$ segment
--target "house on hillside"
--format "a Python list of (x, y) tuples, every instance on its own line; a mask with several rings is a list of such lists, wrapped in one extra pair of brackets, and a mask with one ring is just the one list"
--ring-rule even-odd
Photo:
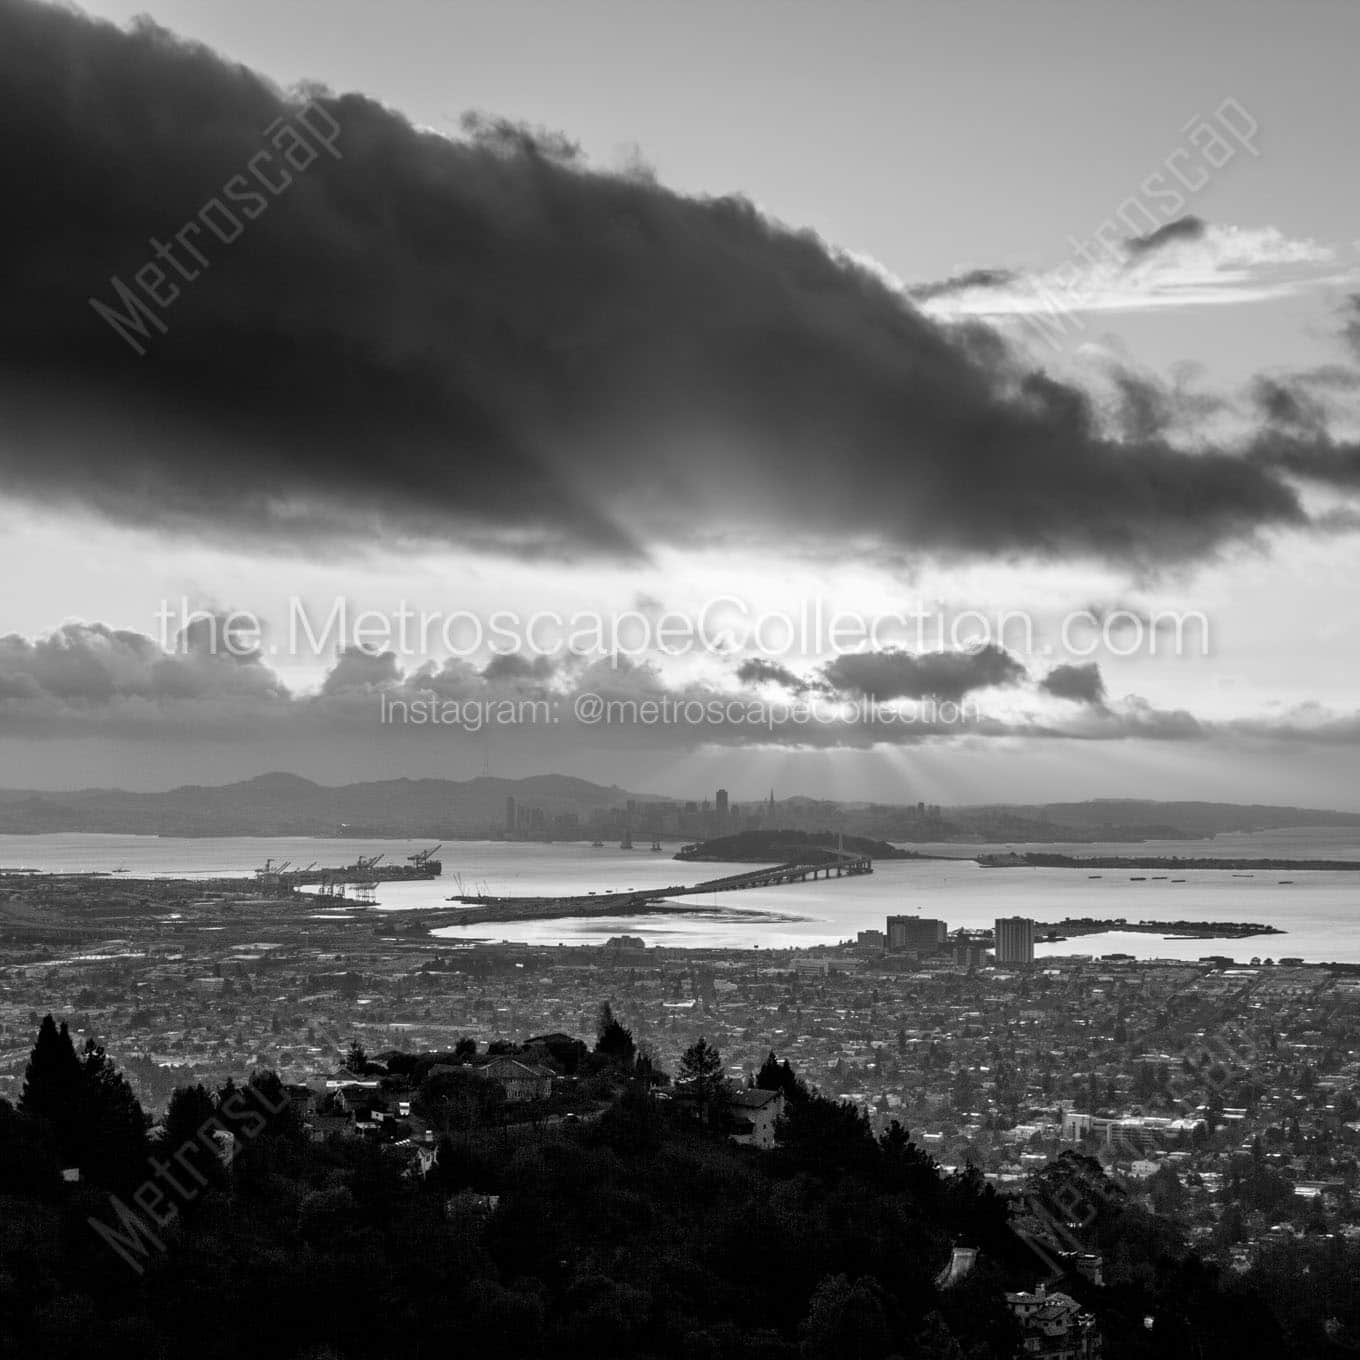
[(775, 1147), (775, 1125), (786, 1109), (784, 1092), (753, 1088), (736, 1092), (730, 1099), (730, 1109), (736, 1125), (732, 1138), (736, 1143), (766, 1149)]
[(1093, 1316), (1083, 1311), (1074, 1298), (1060, 1291), (1049, 1292), (1041, 1283), (1034, 1292), (1006, 1293), (1006, 1302), (1021, 1328), (1023, 1339), (1023, 1355), (1041, 1360), (1095, 1360), (1100, 1355), (1102, 1340)]
[(479, 1069), (484, 1076), (499, 1083), (505, 1089), (507, 1102), (516, 1103), (549, 1099), (552, 1092), (553, 1075), (550, 1069), (503, 1055), (492, 1058)]

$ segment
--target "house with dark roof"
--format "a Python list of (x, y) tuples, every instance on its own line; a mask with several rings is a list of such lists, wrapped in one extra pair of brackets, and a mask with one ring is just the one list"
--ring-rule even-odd
[(753, 1088), (737, 1091), (730, 1099), (730, 1111), (736, 1126), (731, 1139), (740, 1144), (767, 1149), (775, 1147), (775, 1125), (785, 1110), (785, 1097), (783, 1091)]
[(548, 1068), (505, 1055), (501, 1055), (491, 1059), (481, 1066), (480, 1072), (489, 1079), (496, 1081), (505, 1089), (507, 1102), (514, 1103), (548, 1099), (552, 1092), (553, 1074)]

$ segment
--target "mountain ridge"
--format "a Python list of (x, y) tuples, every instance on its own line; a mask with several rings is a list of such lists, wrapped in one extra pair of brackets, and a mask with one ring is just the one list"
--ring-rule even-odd
[[(0, 834), (37, 834), (71, 832), (177, 835), (449, 836), (500, 831), (508, 798), (541, 809), (549, 820), (562, 813), (585, 821), (598, 810), (633, 803), (683, 802), (555, 772), (512, 778), (481, 774), (465, 780), (400, 778), (327, 785), (287, 771), (273, 771), (222, 785), (184, 784), (158, 793), (98, 787), (71, 791), (0, 789)], [(1209, 838), (1219, 834), (1303, 826), (1360, 827), (1360, 813), (1282, 805), (1111, 798), (1040, 804), (990, 803), (941, 809), (938, 818), (922, 820), (915, 804), (841, 803), (794, 796), (775, 804), (786, 820), (851, 831), (858, 829), (887, 840), (1124, 840)], [(758, 798), (744, 807), (764, 806)]]

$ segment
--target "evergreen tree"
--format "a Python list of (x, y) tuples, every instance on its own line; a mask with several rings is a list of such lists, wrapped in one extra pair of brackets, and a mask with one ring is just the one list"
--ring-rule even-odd
[(207, 1090), (200, 1084), (195, 1086), (178, 1088), (174, 1091), (168, 1105), (160, 1148), (161, 1155), (182, 1165), (189, 1163), (203, 1180), (211, 1184), (220, 1184), (226, 1179), (220, 1158), (210, 1148), (213, 1129), (220, 1127), (213, 1101)]
[(680, 1062), (680, 1079), (691, 1085), (696, 1097), (697, 1111), (700, 1122), (704, 1122), (706, 1114), (715, 1105), (721, 1090), (722, 1059), (719, 1051), (702, 1036), (683, 1052)]
[(79, 1127), (77, 1135), (78, 1163), (84, 1175), (98, 1184), (114, 1187), (135, 1183), (144, 1171), (143, 1163), (146, 1151), (146, 1117), (129, 1083), (108, 1058), (104, 1049), (88, 1039), (80, 1059), (81, 1090)]
[(610, 1003), (607, 1001), (601, 1006), (595, 1051), (625, 1070), (632, 1069), (636, 1055), (636, 1047), (631, 1031), (622, 1025), (615, 1016)]
[(792, 1100), (807, 1092), (794, 1073), (787, 1059), (780, 1063), (775, 1053), (771, 1050), (756, 1076), (755, 1083), (756, 1089), (782, 1091), (787, 1099)]
[(19, 1108), (23, 1114), (46, 1121), (54, 1130), (59, 1155), (70, 1160), (76, 1149), (81, 1113), (81, 1067), (71, 1041), (67, 1025), (63, 1020), (59, 1029), (50, 1013), (42, 1021), (26, 1072)]

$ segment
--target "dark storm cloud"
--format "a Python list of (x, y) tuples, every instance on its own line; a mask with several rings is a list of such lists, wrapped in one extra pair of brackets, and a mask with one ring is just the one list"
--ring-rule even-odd
[(1176, 219), (1145, 235), (1127, 239), (1124, 243), (1126, 251), (1131, 260), (1140, 259), (1183, 241), (1192, 241), (1202, 239), (1208, 230), (1205, 221), (1193, 214)]
[(827, 682), (837, 690), (867, 696), (886, 701), (899, 698), (957, 700), (974, 690), (1016, 684), (1026, 676), (1025, 667), (1004, 649), (991, 643), (975, 649), (918, 654), (893, 649), (839, 655), (822, 669)]
[(209, 261), (162, 315), (167, 328), (139, 359), (90, 308), (152, 259), (151, 236), (164, 243), (272, 143), (265, 130), (299, 111), (261, 78), (146, 24), (127, 34), (63, 10), (10, 2), (0, 9), (0, 181), (7, 187), (0, 246), (10, 277), (0, 321), (0, 473), (10, 494), (92, 508), (109, 516), (285, 548), (324, 539), (348, 552), (419, 536), (531, 552), (629, 554), (653, 540), (796, 538), (812, 547), (845, 535), (916, 552), (1093, 556), (1156, 563), (1201, 556), (1265, 527), (1306, 523), (1297, 495), (1272, 467), (1219, 452), (1178, 453), (1158, 438), (1109, 440), (1081, 392), (1023, 368), (991, 331), (940, 327), (810, 233), (781, 228), (740, 198), (686, 199), (641, 176), (592, 173), (561, 140), (485, 121), (457, 141), (421, 130), (357, 94), (319, 100), (341, 158), (322, 155), (228, 245), (194, 235)]
[(1079, 664), (1063, 664), (1055, 667), (1040, 681), (1040, 688), (1057, 697), (1091, 705), (1099, 705), (1105, 700), (1105, 687), (1098, 664), (1094, 663)]
[[(1360, 445), (1335, 441), (1326, 434), (1303, 425), (1297, 431), (1286, 429), (1263, 436), (1257, 442), (1255, 455), (1261, 465), (1303, 481), (1344, 492), (1360, 489)], [(1332, 511), (1329, 523), (1319, 518), (1324, 527), (1345, 527), (1345, 512), (1352, 508), (1345, 507), (1340, 518)]]
[(502, 653), (493, 657), (481, 672), (482, 678), (488, 681), (509, 680), (518, 680), (542, 682), (551, 679), (556, 668), (552, 657), (542, 654), (531, 658), (517, 653)]
[(977, 268), (944, 280), (913, 286), (907, 289), (908, 296), (918, 302), (927, 302), (956, 294), (979, 289), (1000, 288), (1015, 282), (1019, 275), (1013, 270), (989, 268)]
[(1325, 433), (1327, 420), (1325, 407), (1309, 390), (1307, 380), (1261, 376), (1254, 380), (1251, 390), (1251, 397), (1261, 416), (1271, 428), (1306, 435), (1319, 435)]
[(769, 683), (777, 685), (791, 692), (800, 692), (809, 688), (807, 682), (785, 667), (761, 657), (755, 657), (742, 662), (736, 672), (737, 679), (743, 684), (756, 685)]

